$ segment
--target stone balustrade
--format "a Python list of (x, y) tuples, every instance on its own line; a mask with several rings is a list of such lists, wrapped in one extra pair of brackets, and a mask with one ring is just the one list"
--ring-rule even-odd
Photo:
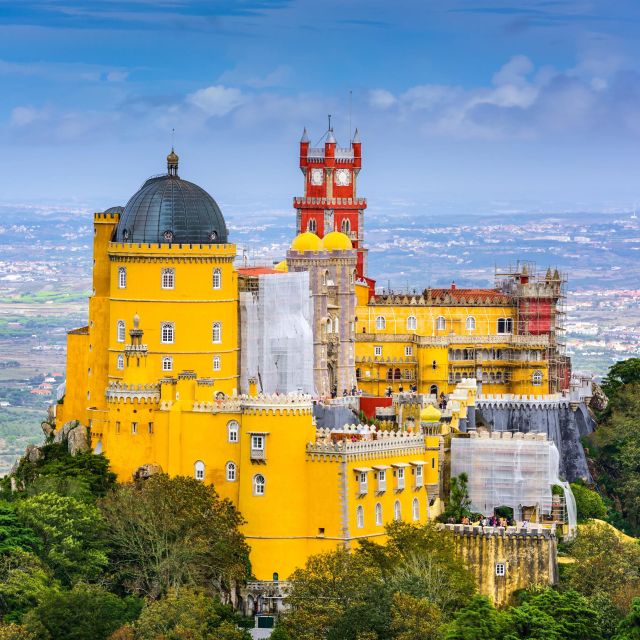
[(123, 401), (126, 402), (159, 402), (160, 398), (160, 387), (156, 384), (146, 384), (130, 385), (120, 382), (111, 382), (104, 393), (108, 401), (113, 402)]

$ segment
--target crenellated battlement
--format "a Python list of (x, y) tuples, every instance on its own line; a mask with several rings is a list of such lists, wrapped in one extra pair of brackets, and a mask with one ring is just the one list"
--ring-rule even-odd
[(312, 411), (312, 397), (304, 394), (262, 394), (255, 396), (243, 395), (211, 401), (195, 401), (193, 407), (194, 412), (216, 413), (229, 412), (243, 413), (249, 415), (310, 415)]
[(157, 404), (160, 400), (160, 386), (156, 384), (146, 384), (130, 385), (120, 382), (111, 382), (104, 393), (108, 402), (130, 402), (147, 403), (152, 402)]
[(234, 260), (236, 256), (236, 244), (190, 244), (128, 243), (109, 242), (108, 247), (109, 258), (116, 258), (120, 260), (130, 258), (179, 258), (193, 260), (209, 259), (213, 258), (219, 260), (227, 261)]
[(556, 540), (556, 528), (555, 524), (548, 527), (544, 527), (533, 522), (526, 527), (509, 526), (507, 527), (497, 527), (474, 525), (452, 524), (442, 524), (438, 526), (443, 529), (449, 531), (458, 536), (483, 537), (499, 537), (536, 538), (548, 540)]
[(478, 409), (499, 408), (506, 408), (510, 409), (521, 408), (540, 409), (551, 410), (559, 408), (568, 408), (571, 404), (571, 399), (560, 393), (553, 394), (533, 395), (499, 394), (478, 395), (476, 399), (476, 405)]

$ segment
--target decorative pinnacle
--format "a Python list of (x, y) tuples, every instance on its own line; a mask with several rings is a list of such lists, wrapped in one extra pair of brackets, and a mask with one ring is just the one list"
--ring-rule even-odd
[(178, 170), (179, 156), (175, 152), (172, 145), (171, 151), (167, 157), (167, 168), (169, 176), (178, 176)]
[(309, 141), (309, 139), (306, 127), (303, 129), (303, 133), (300, 142), (303, 143), (308, 143)]
[(357, 128), (356, 127), (352, 141), (352, 143), (359, 143), (361, 142), (359, 132)]

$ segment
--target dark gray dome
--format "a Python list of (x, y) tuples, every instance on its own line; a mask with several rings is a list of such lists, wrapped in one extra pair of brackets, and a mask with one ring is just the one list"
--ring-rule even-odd
[(104, 213), (110, 213), (108, 214), (116, 213), (121, 214), (125, 211), (123, 206), (114, 206), (107, 209), (106, 209)]
[(114, 241), (131, 243), (198, 244), (222, 244), (228, 242), (228, 231), (221, 211), (214, 199), (202, 188), (190, 182), (180, 179), (177, 174), (177, 156), (173, 151), (168, 157), (169, 167), (169, 174), (148, 179), (141, 188), (129, 201), (125, 207), (116, 229)]

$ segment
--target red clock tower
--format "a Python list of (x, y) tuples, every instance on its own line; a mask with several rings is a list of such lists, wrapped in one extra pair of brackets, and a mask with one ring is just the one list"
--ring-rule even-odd
[(367, 250), (364, 246), (364, 212), (367, 206), (366, 199), (357, 197), (356, 184), (361, 165), (361, 144), (357, 128), (348, 148), (338, 147), (331, 124), (324, 138), (324, 146), (312, 148), (305, 128), (300, 143), (300, 167), (304, 177), (304, 197), (295, 197), (293, 203), (297, 213), (297, 234), (309, 231), (315, 233), (321, 238), (333, 231), (343, 232), (350, 238), (357, 253), (356, 272), (361, 278), (365, 278)]

